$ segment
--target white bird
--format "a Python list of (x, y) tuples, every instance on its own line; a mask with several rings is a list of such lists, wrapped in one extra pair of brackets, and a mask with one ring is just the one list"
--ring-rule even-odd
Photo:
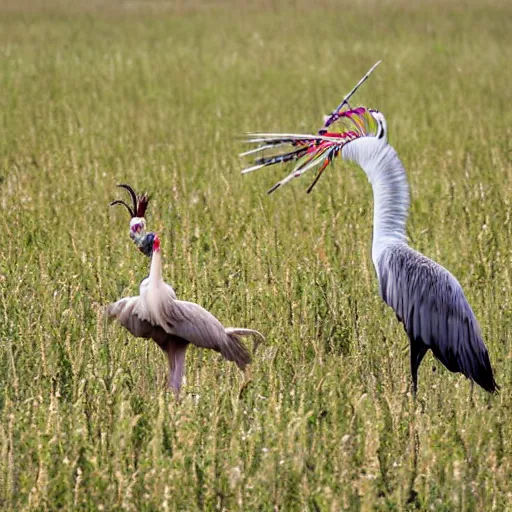
[[(225, 328), (215, 316), (197, 304), (178, 300), (172, 287), (163, 281), (160, 242), (157, 234), (150, 232), (140, 236), (146, 224), (142, 216), (137, 221), (132, 222), (137, 209), (132, 210), (125, 204), (132, 216), (130, 234), (141, 252), (151, 258), (150, 275), (141, 282), (139, 295), (122, 299), (106, 307), (109, 318), (117, 318), (120, 324), (137, 337), (153, 339), (167, 355), (169, 366), (168, 386), (178, 395), (180, 390), (184, 372), (186, 351), (189, 344), (214, 350), (221, 353), (225, 359), (235, 362), (243, 371), (251, 361), (251, 356), (239, 338), (243, 336), (256, 336), (261, 342), (265, 338), (256, 330), (240, 328)], [(147, 196), (136, 196), (146, 198), (146, 208), (148, 200)], [(254, 343), (255, 350), (258, 343)]]
[[(337, 109), (325, 119), (324, 125), (317, 135), (273, 134), (251, 134), (249, 142), (258, 143), (263, 154), (246, 172), (281, 162), (296, 161), (296, 165), (290, 174), (271, 188), (268, 193), (317, 165), (322, 165), (308, 193), (331, 160), (341, 153), (343, 160), (355, 162), (361, 166), (373, 188), (374, 208), (372, 259), (377, 275), (381, 297), (396, 313), (398, 320), (402, 322), (410, 341), (410, 364), (413, 394), (417, 392), (418, 368), (428, 350), (451, 372), (460, 372), (489, 392), (496, 392), (499, 388), (495, 381), (487, 350), (482, 339), (479, 325), (458, 281), (448, 270), (408, 246), (406, 236), (406, 222), (409, 206), (409, 189), (405, 170), (394, 148), (388, 144), (386, 122), (382, 113), (365, 107), (343, 110), (350, 93)], [(291, 151), (266, 153), (284, 145), (292, 145)], [(252, 150), (241, 155), (256, 153)]]

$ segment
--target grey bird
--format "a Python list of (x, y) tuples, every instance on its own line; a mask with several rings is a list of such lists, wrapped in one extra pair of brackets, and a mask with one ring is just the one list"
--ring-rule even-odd
[[(409, 189), (405, 170), (395, 150), (387, 143), (387, 125), (382, 113), (365, 107), (345, 108), (354, 89), (333, 113), (325, 117), (323, 126), (317, 135), (258, 133), (250, 134), (248, 142), (260, 145), (240, 155), (260, 154), (253, 166), (241, 172), (245, 173), (278, 163), (291, 161), (296, 164), (290, 174), (271, 188), (269, 193), (314, 167), (321, 166), (309, 192), (323, 171), (335, 157), (341, 154), (343, 160), (355, 162), (364, 170), (373, 188), (374, 202), (374, 216), (372, 258), (377, 275), (381, 297), (395, 312), (398, 319), (402, 323), (410, 341), (410, 363), (413, 395), (417, 394), (418, 369), (428, 349), (450, 372), (460, 372), (489, 392), (496, 392), (499, 388), (495, 381), (487, 349), (482, 339), (479, 325), (458, 281), (448, 270), (408, 246), (406, 236), (406, 222), (409, 206)], [(291, 146), (290, 150), (281, 151), (283, 146)]]
[[(224, 327), (216, 317), (196, 303), (178, 300), (173, 288), (163, 281), (160, 241), (156, 233), (149, 232), (140, 237), (132, 237), (141, 252), (151, 258), (150, 275), (141, 282), (138, 296), (124, 298), (108, 306), (107, 311), (108, 318), (114, 318), (134, 336), (154, 340), (167, 356), (169, 367), (168, 387), (178, 395), (181, 387), (185, 366), (186, 351), (189, 344), (220, 352), (225, 359), (235, 362), (240, 369), (244, 370), (251, 361), (251, 355), (239, 338), (246, 336), (255, 336), (254, 351), (258, 343), (265, 340), (263, 335), (256, 330), (241, 328)], [(140, 220), (134, 223), (132, 218), (131, 232), (139, 235), (141, 231), (136, 224), (141, 224)]]

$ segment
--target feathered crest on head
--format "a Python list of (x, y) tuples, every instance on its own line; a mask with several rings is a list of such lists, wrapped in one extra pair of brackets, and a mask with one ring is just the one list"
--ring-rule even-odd
[(145, 214), (150, 198), (147, 193), (141, 194), (136, 194), (132, 187), (126, 184), (118, 184), (117, 187), (122, 188), (128, 191), (132, 200), (132, 208), (125, 202), (121, 200), (116, 200), (111, 202), (110, 206), (118, 205), (123, 205), (128, 211), (131, 217), (132, 218), (139, 217), (144, 218)]
[[(241, 171), (243, 175), (264, 167), (280, 163), (296, 161), (296, 165), (288, 176), (276, 183), (267, 193), (271, 193), (284, 184), (300, 176), (309, 170), (321, 164), (320, 168), (315, 179), (308, 189), (309, 194), (325, 169), (340, 152), (345, 144), (359, 138), (369, 136), (377, 136), (380, 126), (372, 114), (373, 110), (363, 106), (351, 108), (348, 101), (357, 90), (368, 78), (381, 61), (375, 64), (347, 95), (332, 113), (324, 117), (324, 124), (317, 135), (262, 133), (249, 133), (247, 142), (253, 144), (260, 144), (257, 148), (244, 152), (239, 156), (245, 156), (260, 153), (260, 157), (256, 158), (252, 166)], [(281, 146), (292, 146), (291, 150), (282, 151)]]
[(121, 205), (127, 209), (130, 215), (130, 236), (139, 248), (142, 243), (143, 243), (146, 232), (146, 222), (144, 217), (147, 209), (150, 198), (148, 194), (136, 194), (132, 187), (126, 184), (118, 184), (117, 187), (123, 188), (128, 191), (132, 200), (132, 204), (131, 208), (125, 201), (119, 200), (111, 201), (110, 206)]
[(141, 195), (137, 195), (136, 212), (136, 217), (141, 217), (141, 218), (145, 217), (146, 210), (148, 206), (150, 199), (149, 194), (145, 193)]

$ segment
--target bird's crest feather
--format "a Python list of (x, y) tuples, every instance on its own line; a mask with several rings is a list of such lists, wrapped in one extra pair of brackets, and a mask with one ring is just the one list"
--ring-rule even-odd
[[(267, 193), (271, 193), (281, 186), (294, 178), (299, 177), (311, 168), (321, 165), (316, 177), (308, 189), (308, 193), (312, 190), (324, 170), (339, 153), (345, 144), (361, 137), (377, 135), (379, 128), (378, 123), (371, 113), (372, 110), (362, 106), (352, 109), (349, 104), (350, 99), (382, 61), (377, 61), (344, 98), (332, 113), (324, 117), (324, 124), (317, 135), (283, 134), (256, 133), (248, 134), (249, 138), (247, 142), (253, 144), (260, 144), (257, 148), (244, 152), (239, 156), (247, 156), (260, 152), (260, 157), (256, 158), (252, 166), (242, 170), (242, 175), (274, 164), (296, 161), (296, 165), (288, 176), (274, 185)], [(288, 145), (292, 146), (287, 150), (279, 151), (275, 148)]]
[[(244, 152), (242, 156), (250, 155), (260, 150), (260, 156), (255, 159), (252, 166), (243, 170), (243, 174), (268, 166), (280, 163), (295, 162), (295, 166), (289, 175), (274, 185), (268, 192), (272, 192), (282, 185), (300, 176), (312, 168), (321, 165), (320, 169), (315, 180), (307, 191), (311, 191), (323, 171), (340, 152), (347, 143), (362, 137), (376, 137), (379, 130), (378, 123), (372, 114), (372, 110), (364, 106), (348, 110), (336, 111), (325, 118), (324, 126), (319, 130), (317, 135), (259, 133), (249, 134), (248, 143), (261, 144), (257, 149)], [(289, 146), (283, 151), (281, 146)]]

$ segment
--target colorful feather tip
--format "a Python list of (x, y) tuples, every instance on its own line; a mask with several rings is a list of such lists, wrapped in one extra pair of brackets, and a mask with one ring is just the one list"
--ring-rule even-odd
[[(324, 118), (324, 125), (316, 135), (261, 133), (255, 133), (249, 134), (248, 144), (260, 144), (257, 148), (252, 149), (241, 154), (242, 157), (260, 153), (259, 157), (255, 158), (253, 165), (241, 171), (245, 174), (267, 166), (294, 161), (296, 163), (291, 173), (267, 191), (271, 193), (281, 186), (298, 177), (314, 167), (321, 166), (315, 179), (308, 189), (309, 194), (325, 169), (340, 152), (343, 147), (348, 143), (359, 138), (377, 136), (379, 128), (378, 123), (372, 114), (373, 110), (366, 107), (362, 106), (350, 110), (336, 111)], [(288, 148), (283, 150), (283, 145)]]

